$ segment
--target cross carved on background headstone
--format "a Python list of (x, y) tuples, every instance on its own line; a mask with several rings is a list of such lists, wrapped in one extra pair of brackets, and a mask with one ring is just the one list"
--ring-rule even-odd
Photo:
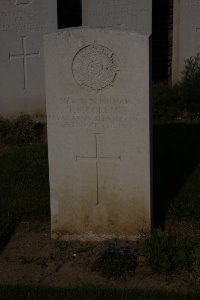
[(10, 60), (22, 59), (23, 67), (24, 86), (24, 89), (27, 89), (28, 87), (28, 74), (27, 59), (30, 58), (40, 57), (40, 53), (39, 51), (34, 53), (34, 52), (27, 53), (27, 46), (26, 41), (27, 37), (25, 36), (23, 36), (22, 39), (22, 54), (9, 54), (9, 60), (12, 61)]

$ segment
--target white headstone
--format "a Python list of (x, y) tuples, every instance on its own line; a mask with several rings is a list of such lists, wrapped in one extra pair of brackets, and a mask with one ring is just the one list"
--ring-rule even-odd
[(200, 50), (200, 0), (174, 0), (174, 10), (173, 33), (173, 48), (172, 71), (172, 80), (174, 84), (177, 80), (181, 78), (181, 73), (184, 68), (184, 61), (190, 57), (196, 55)]
[(150, 225), (150, 156), (149, 133), (149, 35), (110, 29), (83, 28), (64, 30), (46, 36), (45, 45), (48, 139), (51, 197), (52, 231), (52, 238), (95, 240), (116, 237), (134, 239), (141, 229), (149, 229)]
[(152, 32), (152, 0), (82, 0), (82, 19), (83, 25), (89, 26), (100, 27), (115, 27), (123, 29), (130, 29), (138, 31), (147, 32)]
[(38, 115), (45, 113), (45, 98), (44, 75), (43, 34), (53, 32), (57, 29), (57, 0), (0, 0), (0, 39), (1, 43), (0, 52), (0, 115), (7, 116), (18, 115), (20, 112)]

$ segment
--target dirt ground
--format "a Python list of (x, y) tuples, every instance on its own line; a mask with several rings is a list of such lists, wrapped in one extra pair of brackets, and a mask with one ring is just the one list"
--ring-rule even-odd
[(169, 291), (184, 292), (196, 290), (200, 291), (200, 284), (194, 282), (188, 272), (181, 271), (168, 275), (154, 274), (151, 270), (147, 268), (142, 260), (139, 261), (139, 265), (135, 274), (125, 279), (117, 280), (104, 278), (97, 272), (91, 270), (94, 263), (95, 259), (103, 249), (103, 244), (95, 242), (83, 243), (76, 241), (68, 243), (66, 242), (51, 241), (50, 236), (50, 222), (28, 221), (22, 222), (17, 225), (14, 233), (7, 244), (0, 253), (0, 285), (8, 284), (13, 285), (17, 284), (34, 285), (41, 285), (55, 287), (83, 287), (94, 286), (116, 288), (128, 288), (157, 289)]

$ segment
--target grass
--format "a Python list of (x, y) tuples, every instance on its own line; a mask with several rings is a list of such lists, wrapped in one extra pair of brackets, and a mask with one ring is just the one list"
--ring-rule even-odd
[(154, 134), (153, 143), (154, 147), (153, 156), (154, 163), (153, 168), (153, 185), (154, 213), (155, 225), (163, 225), (167, 214), (169, 218), (174, 216), (178, 219), (191, 221), (192, 220), (199, 220), (200, 212), (200, 189), (199, 185), (200, 179), (200, 123), (191, 123), (180, 123), (158, 124), (154, 125), (153, 136)]
[(0, 238), (4, 239), (4, 235), (8, 234), (11, 231), (16, 219), (37, 218), (50, 218), (49, 195), (49, 182), (48, 167), (47, 146), (43, 145), (35, 145), (33, 146), (29, 146), (23, 147), (6, 154), (0, 156), (0, 193), (1, 197), (0, 214)]
[(199, 300), (200, 298), (199, 294), (195, 293), (186, 294), (180, 295), (173, 293), (166, 293), (151, 291), (127, 290), (110, 289), (92, 288), (61, 289), (55, 288), (28, 287), (20, 286), (10, 287), (12, 286), (0, 286), (0, 300), (35, 300), (54, 300), (52, 299), (61, 300), (103, 300), (101, 299), (110, 300), (161, 300)]
[[(154, 202), (154, 213), (155, 225), (163, 225), (169, 207), (169, 216), (181, 219), (187, 219), (198, 220), (200, 213), (200, 133), (200, 123), (195, 123), (183, 123), (155, 124), (153, 134), (154, 148), (153, 155), (154, 161), (153, 170), (154, 184), (153, 188), (154, 192), (153, 196)], [(1, 197), (0, 214), (0, 229), (3, 223), (6, 229), (7, 224), (12, 224), (11, 220), (15, 218), (50, 218), (49, 195), (49, 183), (48, 166), (47, 145), (33, 145), (21, 147), (11, 152), (0, 156), (0, 167), (1, 171), (0, 176), (0, 193)]]
[[(172, 218), (188, 220), (198, 220), (200, 213), (200, 131), (200, 123), (194, 123), (182, 124), (180, 123), (171, 123), (167, 124), (154, 124), (154, 149), (153, 153), (154, 159), (153, 173), (154, 177), (154, 213), (155, 225), (160, 225), (164, 222), (166, 215)], [(17, 219), (36, 218), (41, 218), (45, 219), (50, 217), (49, 196), (49, 183), (47, 145), (31, 145), (21, 147), (0, 156), (0, 193), (1, 197), (0, 214), (0, 239), (4, 242), (11, 232)], [(18, 286), (11, 287), (4, 286), (0, 286), (0, 300), (15, 299), (39, 300), (64, 299), (84, 299), (91, 300), (100, 299), (151, 300), (166, 300), (184, 300), (189, 299), (193, 300), (200, 299), (200, 294), (177, 295), (172, 293), (149, 291), (110, 290), (89, 288), (81, 289), (60, 289)]]

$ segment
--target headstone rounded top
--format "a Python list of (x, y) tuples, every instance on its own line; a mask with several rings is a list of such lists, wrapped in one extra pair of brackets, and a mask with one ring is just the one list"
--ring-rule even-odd
[(34, 0), (9, 0), (9, 1), (12, 5), (19, 6), (27, 6), (33, 3)]
[(86, 86), (96, 91), (99, 91), (104, 88), (110, 85), (113, 85), (118, 71), (119, 70), (117, 58), (113, 51), (106, 47), (98, 44), (94, 43), (80, 49), (75, 55), (72, 64), (72, 71), (75, 81), (80, 85)]

